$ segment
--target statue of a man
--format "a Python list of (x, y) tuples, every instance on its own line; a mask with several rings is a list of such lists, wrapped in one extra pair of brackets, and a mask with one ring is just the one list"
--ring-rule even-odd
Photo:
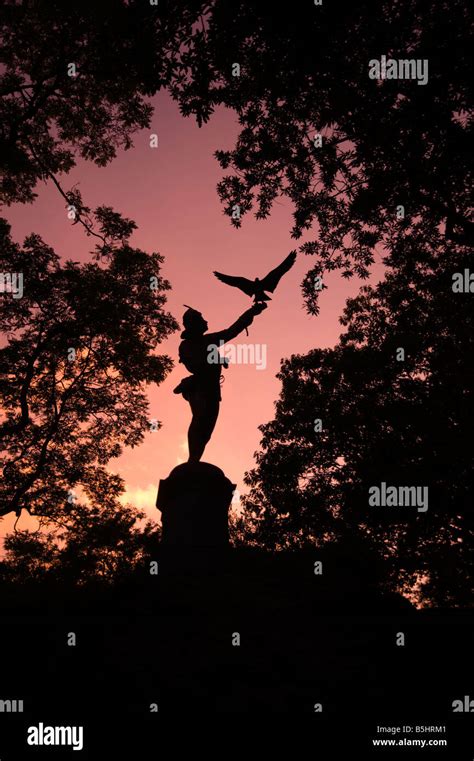
[(221, 398), (220, 385), (222, 366), (226, 367), (226, 360), (219, 363), (209, 361), (210, 347), (220, 346), (234, 338), (252, 323), (255, 316), (266, 308), (266, 304), (259, 302), (243, 313), (228, 329), (213, 333), (206, 333), (209, 325), (200, 312), (189, 307), (183, 316), (184, 330), (181, 335), (182, 341), (179, 347), (179, 360), (192, 375), (187, 377), (174, 389), (174, 393), (181, 393), (191, 406), (192, 418), (188, 433), (189, 462), (199, 461), (212, 434), (217, 420)]

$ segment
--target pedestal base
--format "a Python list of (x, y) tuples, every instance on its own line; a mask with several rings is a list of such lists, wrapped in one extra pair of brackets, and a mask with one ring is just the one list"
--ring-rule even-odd
[(175, 467), (166, 479), (160, 481), (156, 505), (162, 514), (162, 532), (161, 553), (166, 566), (172, 565), (178, 569), (196, 565), (200, 567), (209, 566), (219, 562), (229, 546), (228, 519), (228, 512), (235, 486), (218, 467), (204, 462), (192, 463), (188, 462)]

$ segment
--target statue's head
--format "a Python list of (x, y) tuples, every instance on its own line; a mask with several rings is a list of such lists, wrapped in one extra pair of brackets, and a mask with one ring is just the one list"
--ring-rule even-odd
[(183, 325), (185, 329), (182, 333), (180, 337), (187, 339), (200, 336), (204, 334), (208, 328), (208, 324), (200, 312), (190, 307), (189, 306), (183, 316)]

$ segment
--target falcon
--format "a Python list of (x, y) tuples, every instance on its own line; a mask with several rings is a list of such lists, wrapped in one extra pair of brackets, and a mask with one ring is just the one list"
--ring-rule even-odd
[(275, 268), (271, 271), (262, 279), (257, 278), (253, 281), (243, 277), (225, 275), (215, 270), (213, 274), (222, 282), (228, 285), (239, 288), (247, 295), (254, 298), (255, 305), (272, 299), (264, 291), (268, 291), (273, 293), (281, 278), (293, 265), (296, 259), (296, 252), (293, 251)]

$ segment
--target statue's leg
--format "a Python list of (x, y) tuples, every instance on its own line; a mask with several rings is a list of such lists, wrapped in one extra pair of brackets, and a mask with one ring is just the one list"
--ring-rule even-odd
[(219, 411), (219, 400), (211, 398), (201, 391), (190, 394), (190, 404), (192, 412), (192, 420), (188, 430), (189, 461), (199, 461), (203, 454), (205, 447), (210, 439), (216, 423)]

